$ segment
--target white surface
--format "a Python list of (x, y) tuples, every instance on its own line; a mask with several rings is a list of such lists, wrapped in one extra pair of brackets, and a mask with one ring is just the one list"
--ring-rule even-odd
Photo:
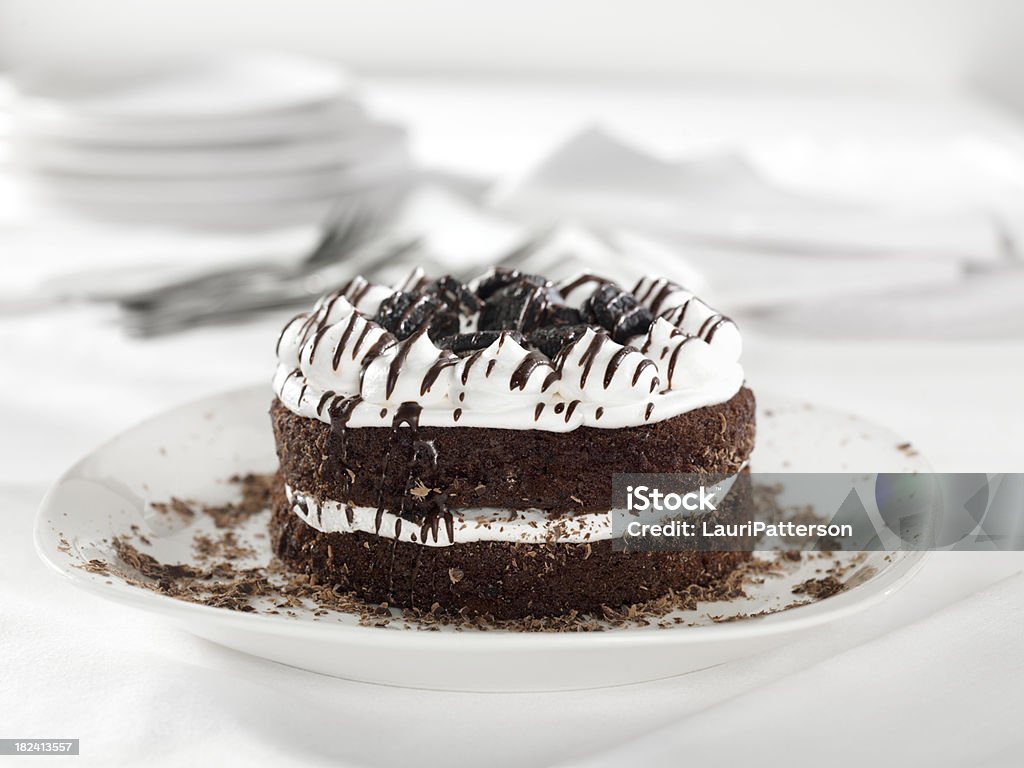
[[(44, 489), (61, 470), (104, 438), (171, 404), (267, 375), (277, 320), (237, 329), (216, 329), (145, 343), (123, 338), (94, 311), (0, 321), (0, 346), (9, 360), (37, 360), (33, 383), (7, 375), (0, 379), (0, 422), (18, 441), (4, 440), (0, 497), (11, 529), (0, 541), (0, 645), (5, 661), (0, 700), (6, 731), (36, 733), (47, 727), (86, 739), (84, 765), (128, 764), (146, 757), (152, 765), (174, 765), (199, 756), (229, 765), (276, 758), (281, 764), (340, 764), (383, 767), (405, 764), (413, 747), (423, 765), (451, 766), (536, 764), (575, 759), (715, 707), (721, 723), (732, 723), (729, 700), (822, 662), (822, 675), (773, 705), (798, 712), (825, 679), (839, 698), (848, 685), (828, 674), (829, 657), (928, 615), (1024, 566), (1021, 553), (941, 553), (932, 555), (922, 572), (902, 591), (867, 612), (811, 631), (801, 640), (760, 656), (675, 679), (602, 691), (504, 696), (406, 691), (319, 677), (238, 655), (166, 627), (157, 619), (80, 595), (49, 573), (32, 550), (32, 519)], [(1024, 463), (1016, 432), (1005, 428), (1024, 384), (1022, 345), (988, 344), (959, 346), (959, 365), (951, 365), (949, 345), (805, 343), (751, 337), (746, 358), (751, 384), (863, 414), (908, 436), (937, 469), (967, 471), (1020, 470)], [(802, 736), (799, 719), (778, 729), (761, 757), (790, 759)], [(931, 739), (935, 723), (901, 715), (901, 739), (880, 744), (889, 756), (908, 740)], [(921, 672), (941, 677), (956, 658), (939, 657)], [(452, 711), (459, 712), (460, 736), (442, 743), (435, 738), (450, 728)], [(986, 638), (978, 636), (957, 653), (982, 652)], [(1014, 697), (992, 698), (991, 707), (1013, 706)], [(950, 717), (975, 716), (951, 704)], [(162, 743), (161, 755), (152, 755), (152, 739)], [(1004, 749), (1018, 742), (1012, 733), (1001, 744)], [(879, 696), (893, 692), (880, 680)]]
[[(277, 764), (395, 766), (408, 764), (411, 754), (422, 766), (531, 765), (577, 760), (669, 724), (679, 727), (692, 717), (725, 729), (738, 722), (741, 695), (792, 679), (757, 712), (789, 713), (758, 746), (761, 763), (841, 763), (841, 746), (826, 754), (802, 752), (804, 707), (828, 705), (863, 688), (877, 693), (879, 717), (898, 720), (899, 732), (850, 733), (841, 722), (826, 724), (837, 746), (852, 738), (873, 739), (877, 762), (892, 762), (941, 733), (959, 733), (962, 724), (1005, 710), (1019, 713), (1019, 689), (954, 687), (938, 692), (947, 708), (917, 717), (917, 677), (940, 685), (954, 666), (987, 653), (987, 637), (974, 633), (915, 661), (915, 681), (893, 683), (885, 672), (845, 677), (829, 666), (836, 655), (908, 626), (1024, 568), (1022, 553), (936, 553), (908, 587), (869, 611), (811, 631), (803, 639), (760, 656), (661, 682), (569, 694), (486, 695), (411, 691), (348, 682), (304, 673), (227, 651), (124, 608), (82, 596), (48, 573), (32, 549), (32, 518), (44, 491), (64, 468), (106, 438), (172, 405), (270, 376), (274, 340), (283, 316), (239, 328), (210, 329), (148, 342), (124, 338), (101, 308), (73, 308), (49, 315), (0, 318), (0, 347), (5, 361), (0, 383), (0, 498), (9, 527), (0, 541), (0, 651), (4, 659), (0, 697), (4, 733), (82, 736), (84, 765), (178, 765), (188, 760), (243, 765), (275, 760)], [(797, 126), (806, 131), (904, 131), (921, 138), (978, 125), (975, 108), (927, 109), (925, 120), (901, 116), (880, 122), (870, 106), (816, 110), (804, 101), (778, 107), (757, 98), (667, 97), (659, 92), (512, 87), (479, 89), (467, 84), (394, 82), (379, 84), (372, 101), (416, 128), (416, 149), (424, 160), (484, 174), (517, 169), (587, 121), (604, 116), (634, 135), (672, 152), (679, 141), (741, 138), (757, 125), (756, 143), (769, 144)], [(900, 341), (896, 332), (879, 341), (811, 341), (764, 332), (745, 324), (745, 367), (752, 386), (854, 412), (906, 436), (939, 471), (1022, 471), (1024, 465), (1020, 433), (1020, 392), (1024, 390), (1024, 344), (1014, 341)], [(1018, 728), (1002, 732), (987, 754), (993, 764), (1010, 764), (1022, 741)], [(998, 662), (1021, 657), (1020, 637), (1011, 637)], [(4, 258), (5, 281), (27, 267), (14, 258)], [(932, 755), (932, 765), (963, 764), (954, 754)], [(902, 691), (909, 706), (896, 712), (885, 705)], [(814, 677), (800, 674), (818, 663)]]
[[(355, 615), (317, 617), (313, 610), (295, 609), (296, 616), (249, 615), (177, 601), (80, 568), (91, 560), (119, 562), (109, 543), (115, 537), (130, 537), (134, 525), (154, 544), (141, 549), (164, 563), (198, 563), (192, 555), (192, 538), (196, 534), (217, 535), (205, 518), (180, 527), (152, 517), (148, 504), (175, 496), (212, 504), (224, 502), (226, 477), (274, 470), (276, 457), (265, 415), (269, 392), (265, 385), (207, 398), (160, 415), (124, 433), (74, 465), (47, 495), (36, 524), (36, 543), (42, 558), (77, 586), (114, 601), (164, 617), (198, 636), (288, 665), (357, 680), (417, 688), (472, 691), (546, 691), (619, 685), (683, 674), (763, 652), (785, 642), (795, 642), (806, 631), (865, 609), (902, 586), (921, 566), (925, 552), (872, 552), (845, 577), (857, 585), (838, 596), (764, 617), (717, 624), (708, 617), (781, 609), (793, 600), (791, 587), (814, 576), (822, 561), (806, 559), (800, 570), (749, 588), (750, 600), (705, 605), (677, 615), (687, 624), (668, 629), (637, 627), (587, 634), (526, 634), (503, 632), (409, 631), (400, 620), (385, 628), (361, 627)], [(761, 445), (751, 461), (755, 471), (837, 471), (871, 467), (873, 471), (911, 472), (928, 468), (924, 461), (897, 450), (901, 437), (851, 416), (762, 396)], [(266, 514), (246, 525), (238, 539), (257, 550), (253, 563), (268, 563), (271, 557), (269, 542), (251, 537), (267, 523)]]
[[(712, 764), (723, 755), (723, 744), (729, 744), (729, 759), (739, 764), (764, 763), (764, 744), (775, 739), (798, 719), (802, 734), (792, 765), (808, 764), (812, 755), (832, 765), (867, 765), (891, 759), (898, 753), (884, 745), (905, 740), (907, 718), (933, 724), (928, 738), (915, 743), (913, 761), (917, 764), (1020, 765), (1023, 744), (1017, 735), (1019, 707), (992, 707), (995, 702), (1019, 701), (1024, 669), (1020, 656), (1020, 639), (1024, 632), (1024, 574), (1019, 573), (898, 631), (841, 654), (825, 664), (816, 665), (729, 703), (726, 713), (718, 706), (609, 751), (593, 760), (569, 760), (574, 766), (667, 765), (683, 753), (695, 764)], [(778, 706), (780, 700), (802, 700), (798, 712)], [(935, 664), (944, 664), (946, 675), (934, 675)], [(977, 649), (976, 637), (985, 637), (985, 649)], [(742, 722), (743, 739), (736, 739), (736, 727)], [(957, 690), (957, 701), (951, 701), (950, 690)], [(961, 717), (971, 711), (976, 717)]]

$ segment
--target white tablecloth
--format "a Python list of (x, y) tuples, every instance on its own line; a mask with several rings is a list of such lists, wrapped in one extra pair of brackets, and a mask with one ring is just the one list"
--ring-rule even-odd
[[(1024, 568), (1024, 553), (936, 553), (908, 587), (869, 611), (808, 632), (782, 649), (684, 677), (615, 689), (555, 694), (482, 695), (401, 690), (321, 677), (234, 653), (166, 627), (156, 619), (79, 593), (45, 570), (32, 551), (31, 528), (35, 508), (47, 486), (66, 465), (107, 437), (146, 416), (196, 397), (269, 377), (277, 318), (238, 328), (205, 329), (151, 342), (124, 338), (103, 308), (77, 308), (0, 320), (0, 500), (7, 526), (0, 540), (0, 737), (81, 737), (84, 765), (275, 764), (390, 766), (516, 766), (579, 762), (664, 726), (684, 729), (757, 717), (757, 706), (791, 712), (758, 747), (761, 762), (842, 763), (842, 739), (875, 739), (876, 754), (883, 758), (914, 755), (914, 746), (986, 712), (1021, 711), (1020, 688), (994, 687), (985, 698), (988, 711), (965, 711), (954, 684), (936, 686), (957, 662), (957, 654), (985, 653), (986, 637), (959, 639), (955, 653), (917, 660), (912, 671), (949, 695), (948, 709), (891, 713), (884, 707), (917, 679), (883, 674), (854, 681), (828, 666), (837, 655), (906, 626), (929, 627), (928, 617)], [(888, 426), (907, 438), (941, 471), (1011, 471), (1024, 469), (1019, 396), (1024, 389), (1024, 343), (814, 342), (764, 336), (747, 327), (745, 364), (750, 385), (847, 410)], [(854, 685), (876, 692), (881, 716), (899, 716), (902, 726), (879, 735), (836, 729), (836, 754), (801, 754), (802, 707), (822, 701), (820, 686), (832, 684), (838, 699)], [(1021, 732), (1008, 731), (982, 755), (1000, 762), (1021, 751)], [(1008, 674), (1019, 669), (1023, 638), (1006, 658)], [(3, 253), (2, 270), (16, 270), (16, 258)], [(933, 756), (933, 764), (957, 762), (953, 754)], [(814, 676), (801, 673), (820, 661)]]

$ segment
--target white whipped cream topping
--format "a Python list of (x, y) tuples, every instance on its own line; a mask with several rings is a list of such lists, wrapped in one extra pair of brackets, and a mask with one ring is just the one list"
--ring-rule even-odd
[(676, 392), (690, 389), (699, 390), (715, 381), (721, 365), (721, 352), (699, 337), (688, 335), (661, 317), (655, 319), (647, 335), (630, 339), (631, 345), (638, 347), (646, 358), (654, 360), (669, 389)]
[[(384, 405), (397, 406), (404, 402), (414, 401), (426, 408), (438, 405), (446, 406), (451, 388), (451, 363), (459, 361), (456, 356), (441, 351), (431, 342), (425, 332), (418, 332), (401, 344), (392, 345), (367, 364), (360, 389), (348, 389), (350, 393), (359, 392), (366, 402)], [(431, 382), (427, 375), (436, 364), (437, 377)]]
[(345, 293), (345, 298), (359, 311), (371, 317), (376, 314), (382, 302), (394, 294), (394, 289), (388, 286), (371, 283), (360, 275), (350, 282)]
[[(311, 312), (294, 318), (282, 332), (277, 348), (278, 365), (273, 384), (280, 401), (297, 415), (331, 423), (331, 406), (348, 398), (348, 427), (391, 427), (399, 404), (412, 400), (422, 407), (418, 425), (568, 431), (581, 427), (618, 428), (638, 426), (730, 400), (742, 386), (741, 341), (736, 325), (685, 290), (662, 279), (645, 278), (632, 292), (657, 318), (646, 335), (633, 338), (627, 348), (589, 329), (552, 361), (504, 335), (485, 349), (461, 358), (437, 348), (424, 332), (399, 343), (368, 315), (394, 290), (355, 279), (344, 292), (321, 297)], [(579, 307), (606, 281), (594, 278), (565, 281), (561, 286), (569, 304)], [(476, 328), (477, 316), (462, 318), (463, 331)]]
[(659, 368), (636, 349), (614, 343), (607, 336), (588, 329), (564, 354), (559, 391), (566, 399), (578, 399), (585, 402), (612, 405), (645, 401), (660, 388)]
[(511, 407), (518, 409), (531, 409), (540, 403), (552, 404), (556, 396), (557, 372), (549, 360), (538, 353), (532, 354), (507, 334), (503, 334), (488, 347), (464, 358), (453, 369), (451, 394), (457, 406), (465, 411), (493, 412), (507, 410)]
[(731, 360), (739, 360), (742, 350), (742, 341), (738, 328), (729, 318), (712, 308), (689, 291), (663, 278), (646, 277), (638, 283), (633, 292), (655, 316), (663, 318), (688, 335), (698, 337), (710, 344)]
[(286, 494), (295, 514), (317, 531), (350, 533), (362, 531), (386, 538), (432, 546), (445, 546), (481, 541), (494, 541), (532, 543), (584, 543), (613, 538), (613, 513), (600, 512), (554, 518), (547, 512), (536, 509), (518, 510), (491, 508), (453, 510), (452, 539), (443, 521), (438, 527), (436, 539), (430, 530), (425, 531), (414, 522), (403, 519), (388, 511), (382, 512), (379, 531), (377, 527), (377, 509), (368, 507), (348, 506), (333, 500), (321, 500), (285, 485)]

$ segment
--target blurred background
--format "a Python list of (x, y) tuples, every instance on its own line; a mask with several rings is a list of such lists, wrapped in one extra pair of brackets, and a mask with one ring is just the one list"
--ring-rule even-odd
[[(1020, 470), (1019, 431), (1024, 333), (1024, 6), (1014, 0), (721, 0), (608, 0), (509, 3), (189, 0), (161, 3), (0, 0), (0, 336), (10, 372), (0, 384), (1, 419), (42, 449), (49, 440), (31, 428), (38, 414), (59, 415), (69, 445), (89, 446), (96, 436), (177, 401), (271, 375), (273, 332), (295, 308), (360, 272), (381, 281), (397, 280), (414, 264), (467, 277), (498, 261), (558, 276), (591, 267), (629, 283), (648, 271), (674, 276), (738, 319), (745, 336), (745, 363), (751, 384), (866, 414), (921, 439), (938, 469)], [(75, 397), (57, 398), (73, 381)]]

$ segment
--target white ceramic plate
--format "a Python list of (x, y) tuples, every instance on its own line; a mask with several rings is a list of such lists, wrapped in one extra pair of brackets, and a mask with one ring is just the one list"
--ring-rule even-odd
[(315, 199), (347, 194), (369, 187), (408, 177), (412, 166), (401, 144), (388, 147), (382, 147), (351, 164), (320, 169), (297, 170), (293, 172), (244, 176), (174, 177), (103, 177), (40, 171), (26, 178), (25, 185), (37, 199), (53, 199), (117, 205), (179, 206), (234, 205), (282, 202)]
[[(792, 601), (791, 585), (813, 576), (814, 560), (784, 577), (768, 579), (745, 600), (703, 606), (685, 615), (688, 624), (670, 628), (634, 627), (578, 634), (408, 630), (400, 620), (386, 627), (360, 627), (355, 616), (315, 616), (310, 609), (293, 616), (241, 613), (178, 601), (77, 567), (91, 559), (117, 561), (108, 541), (137, 525), (153, 544), (148, 550), (161, 562), (190, 562), (195, 527), (209, 524), (201, 514), (189, 524), (168, 525), (167, 517), (147, 513), (147, 502), (177, 496), (216, 504), (230, 499), (235, 491), (225, 479), (235, 473), (272, 471), (276, 463), (267, 413), (272, 394), (262, 385), (213, 397), (159, 415), (109, 442), (72, 467), (46, 496), (37, 519), (36, 544), (42, 559), (77, 586), (123, 604), (160, 614), (196, 635), (251, 654), (301, 668), (369, 682), (424, 688), (487, 691), (556, 690), (614, 685), (678, 675), (770, 649), (798, 632), (859, 611), (890, 594), (920, 567), (923, 552), (871, 553), (850, 574), (852, 588), (825, 600), (761, 617), (716, 624), (710, 616), (780, 608)], [(895, 447), (903, 441), (886, 430), (852, 416), (761, 395), (758, 447), (752, 466), (763, 471), (908, 471), (927, 468), (921, 460)], [(269, 559), (266, 539), (251, 538), (266, 522), (266, 516), (252, 519), (242, 537), (264, 546), (255, 559)]]
[(188, 146), (129, 147), (100, 144), (78, 144), (34, 138), (19, 143), (17, 160), (20, 166), (47, 171), (108, 178), (156, 178), (161, 179), (262, 176), (351, 165), (383, 154), (399, 152), (405, 141), (405, 131), (398, 126), (369, 122), (340, 134), (268, 143)]
[(383, 220), (394, 214), (408, 193), (413, 178), (408, 174), (400, 174), (389, 178), (382, 178), (379, 183), (357, 188), (348, 193), (335, 193), (304, 199), (252, 201), (244, 202), (237, 200), (199, 203), (155, 204), (148, 200), (110, 202), (80, 198), (66, 199), (31, 184), (21, 184), (20, 192), (35, 205), (60, 215), (93, 219), (103, 223), (129, 224), (135, 226), (206, 227), (239, 230), (263, 230), (280, 227), (307, 226), (320, 223), (346, 212)]
[(149, 148), (240, 145), (299, 140), (339, 135), (364, 127), (368, 119), (361, 105), (348, 100), (339, 100), (327, 104), (275, 113), (209, 121), (181, 126), (170, 124), (141, 125), (129, 123), (97, 123), (85, 121), (75, 128), (77, 132), (67, 134), (53, 130), (51, 126), (21, 104), (13, 111), (13, 133), (22, 140), (43, 139), (50, 142), (77, 145), (99, 144), (104, 146)]
[(365, 119), (354, 95), (352, 82), (344, 71), (330, 62), (278, 54), (252, 54), (248, 55), (213, 57), (172, 65), (152, 71), (89, 80), (81, 78), (74, 81), (73, 90), (55, 91), (42, 82), (20, 100), (16, 111), (20, 130), (27, 136), (45, 136), (79, 142), (97, 142), (110, 145), (196, 144), (272, 138), (276, 136), (319, 133)]

